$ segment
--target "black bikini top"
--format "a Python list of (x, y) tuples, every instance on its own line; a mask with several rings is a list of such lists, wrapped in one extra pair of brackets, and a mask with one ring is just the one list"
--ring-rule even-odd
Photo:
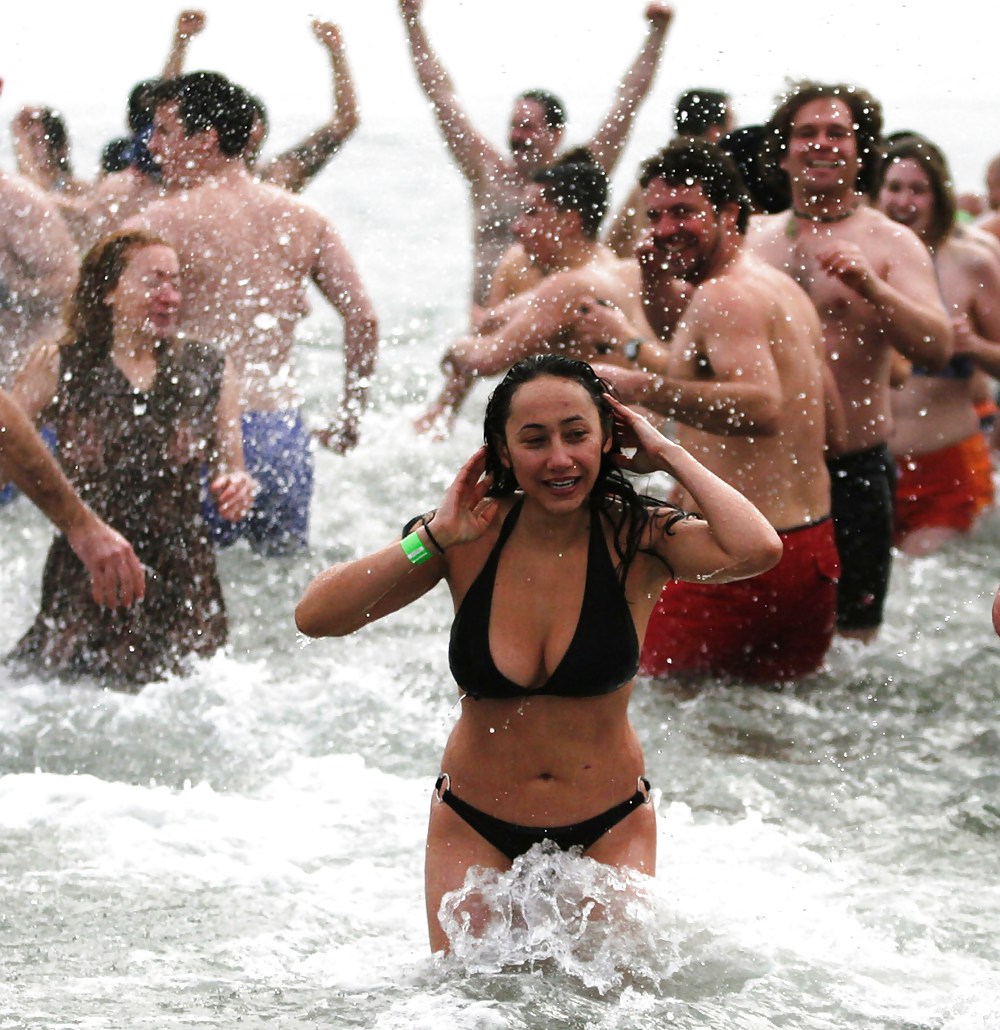
[(935, 372), (931, 372), (921, 367), (913, 366), (912, 375), (932, 378), (967, 380), (973, 376), (976, 366), (972, 356), (963, 353), (953, 356), (944, 368)]
[(634, 624), (622, 586), (616, 574), (602, 528), (601, 516), (595, 511), (592, 516), (584, 594), (578, 622), (569, 647), (548, 681), (540, 688), (527, 688), (511, 681), (496, 668), (490, 651), (489, 634), (490, 614), (500, 554), (517, 521), (523, 501), (519, 500), (507, 515), (496, 542), (484, 566), (466, 594), (452, 624), (449, 651), (450, 669), (459, 687), (471, 698), (507, 699), (535, 695), (590, 697), (612, 693), (630, 682), (638, 672), (640, 647)]

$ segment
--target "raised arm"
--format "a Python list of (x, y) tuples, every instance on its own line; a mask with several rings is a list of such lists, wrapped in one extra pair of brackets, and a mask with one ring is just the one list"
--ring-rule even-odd
[(345, 453), (358, 443), (359, 423), (367, 403), (368, 388), (375, 369), (378, 344), (378, 324), (376, 314), (351, 257), (332, 225), (325, 221), (311, 278), (344, 320), (344, 388), (338, 418), (330, 427), (318, 434), (320, 441), (338, 453)]
[(650, 90), (673, 14), (671, 6), (661, 2), (650, 2), (645, 10), (648, 23), (647, 35), (637, 56), (619, 84), (614, 102), (608, 114), (587, 147), (609, 176), (618, 161), (640, 105)]
[(192, 38), (204, 29), (206, 22), (205, 13), (199, 10), (183, 10), (178, 17), (170, 51), (160, 77), (166, 80), (177, 78), (182, 74), (189, 44)]
[(458, 102), (452, 82), (429, 43), (420, 19), (422, 0), (399, 0), (410, 54), (420, 84), (431, 105), (446, 144), (466, 179), (473, 181), (503, 164), (503, 156), (473, 125)]
[(124, 538), (99, 519), (80, 499), (32, 426), (27, 416), (9, 394), (0, 389), (0, 480), (10, 478), (63, 533), (90, 575), (94, 601), (111, 607), (128, 606), (144, 595), (144, 573), (131, 547)]
[(256, 169), (256, 173), (262, 180), (295, 192), (301, 192), (305, 187), (356, 130), (359, 124), (359, 115), (355, 87), (352, 79), (340, 30), (335, 24), (314, 19), (312, 25), (314, 36), (328, 50), (333, 80), (333, 113), (331, 119), (300, 142)]

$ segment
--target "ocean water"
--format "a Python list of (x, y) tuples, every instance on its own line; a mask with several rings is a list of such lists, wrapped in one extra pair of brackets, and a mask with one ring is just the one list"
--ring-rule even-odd
[[(0, 1030), (226, 1027), (506, 1030), (650, 1030), (662, 1027), (821, 1030), (1000, 1030), (1000, 730), (997, 719), (1000, 648), (988, 616), (999, 575), (1000, 514), (989, 515), (971, 537), (928, 559), (896, 562), (885, 630), (872, 648), (835, 644), (826, 671), (793, 689), (745, 689), (708, 681), (696, 696), (682, 696), (667, 683), (639, 681), (632, 708), (658, 801), (659, 868), (656, 879), (628, 877), (574, 856), (533, 852), (506, 875), (478, 878), (470, 886), (491, 896), (498, 918), (483, 941), (473, 941), (452, 916), (453, 955), (429, 955), (422, 898), (423, 839), (431, 789), (458, 700), (445, 660), (451, 605), (443, 587), (408, 609), (345, 640), (307, 642), (295, 634), (291, 611), (306, 582), (328, 564), (382, 546), (411, 514), (431, 508), (478, 441), (487, 385), (477, 387), (448, 442), (417, 438), (410, 425), (439, 383), (438, 356), (463, 325), (468, 279), (467, 226), (463, 188), (425, 124), (407, 128), (372, 126), (351, 143), (309, 194), (339, 225), (379, 308), (384, 344), (360, 447), (343, 458), (319, 452), (309, 554), (264, 562), (239, 545), (219, 557), (231, 622), (231, 646), (187, 676), (150, 684), (139, 696), (19, 678), (0, 666)], [(34, 615), (50, 527), (28, 505), (0, 510), (4, 589), (0, 597), (0, 653), (12, 645)], [(300, 372), (307, 417), (320, 425), (340, 394), (341, 329), (318, 299), (301, 335)], [(103, 110), (80, 128), (95, 137), (109, 122)]]

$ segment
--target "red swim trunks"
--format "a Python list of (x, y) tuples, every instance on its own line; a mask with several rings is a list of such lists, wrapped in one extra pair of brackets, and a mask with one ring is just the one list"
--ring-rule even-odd
[(973, 473), (974, 451), (982, 434), (976, 434), (951, 446), (923, 454), (897, 457), (898, 474), (895, 503), (895, 537), (897, 541), (921, 528), (940, 527), (966, 532), (971, 529), (981, 508), (983, 486)]
[(641, 672), (657, 676), (694, 673), (732, 677), (751, 682), (796, 679), (820, 668), (833, 636), (836, 622), (837, 584), (840, 568), (831, 518), (815, 523), (779, 533), (785, 548), (780, 562), (767, 573), (739, 582), (717, 585), (673, 581), (666, 585), (650, 619), (641, 655)]

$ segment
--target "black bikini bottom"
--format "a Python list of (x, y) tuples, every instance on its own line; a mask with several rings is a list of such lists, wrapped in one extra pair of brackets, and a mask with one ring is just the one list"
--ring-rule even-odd
[(626, 800), (595, 816), (581, 822), (557, 827), (525, 826), (498, 819), (474, 807), (452, 793), (450, 789), (441, 789), (448, 777), (443, 773), (436, 782), (435, 790), (440, 801), (447, 805), (481, 836), (512, 861), (529, 850), (532, 846), (545, 840), (551, 840), (563, 851), (577, 846), (586, 850), (634, 810), (649, 800), (650, 781), (640, 776), (638, 790)]

